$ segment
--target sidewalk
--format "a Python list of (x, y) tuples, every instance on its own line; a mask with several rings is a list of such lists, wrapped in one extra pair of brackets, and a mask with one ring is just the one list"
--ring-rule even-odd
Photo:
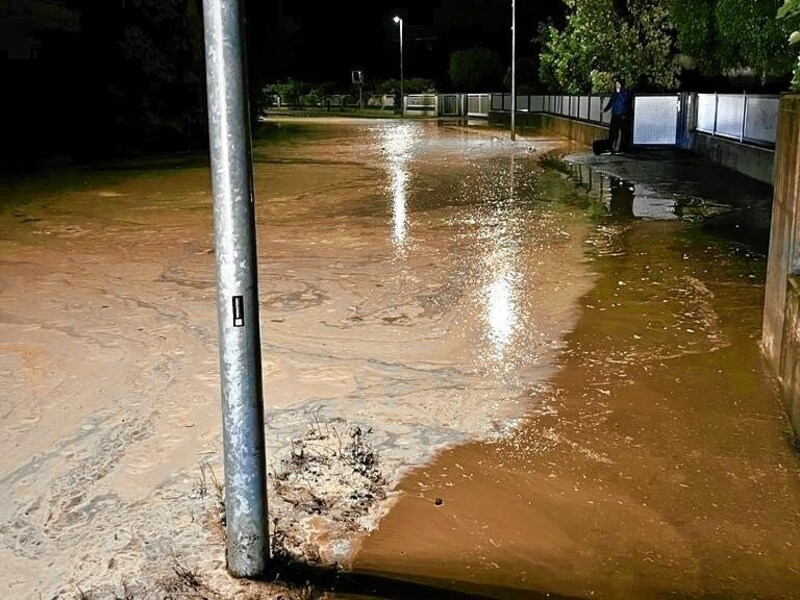
[(572, 172), (572, 177), (589, 191), (603, 193), (616, 192), (630, 195), (632, 216), (648, 219), (678, 219), (702, 222), (703, 228), (717, 235), (743, 243), (764, 254), (768, 251), (773, 187), (689, 152), (672, 149), (637, 149), (622, 154), (594, 156), (590, 151), (569, 154), (564, 157)]

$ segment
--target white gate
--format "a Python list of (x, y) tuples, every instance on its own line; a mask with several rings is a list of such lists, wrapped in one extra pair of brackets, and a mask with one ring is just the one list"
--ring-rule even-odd
[(680, 95), (674, 94), (673, 95), (651, 96), (634, 96), (633, 132), (633, 145), (669, 145), (673, 146), (677, 144), (678, 118), (680, 103)]
[(421, 116), (428, 116), (437, 117), (437, 96), (434, 94), (407, 94), (405, 98), (404, 114), (412, 113)]
[(468, 102), (467, 115), (471, 117), (488, 117), (491, 103), (491, 94), (468, 94)]

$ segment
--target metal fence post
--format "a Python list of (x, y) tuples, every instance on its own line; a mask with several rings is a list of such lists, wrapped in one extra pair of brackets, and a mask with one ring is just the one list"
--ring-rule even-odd
[(745, 135), (747, 116), (747, 102), (748, 100), (747, 93), (746, 90), (743, 94), (743, 104), (742, 119), (742, 123), (740, 135), (740, 142), (744, 142)]
[(218, 295), (218, 321), (220, 353), (228, 570), (236, 577), (253, 577), (263, 573), (269, 557), (265, 450), (261, 367), (254, 204), (252, 180), (251, 148), (244, 53), (242, 0), (203, 0), (203, 6), (212, 185), (214, 194), (213, 213)]
[(716, 134), (718, 118), (718, 104), (719, 100), (717, 91), (714, 95), (715, 97), (715, 105), (714, 124), (712, 130), (712, 136), (715, 136)]

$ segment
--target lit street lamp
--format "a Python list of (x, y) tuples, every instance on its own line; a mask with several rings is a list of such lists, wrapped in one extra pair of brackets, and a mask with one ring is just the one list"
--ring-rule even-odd
[(400, 39), (400, 99), (401, 117), (404, 117), (404, 112), (403, 108), (404, 100), (404, 88), (403, 65), (403, 19), (396, 15), (393, 19), (395, 23), (399, 23)]

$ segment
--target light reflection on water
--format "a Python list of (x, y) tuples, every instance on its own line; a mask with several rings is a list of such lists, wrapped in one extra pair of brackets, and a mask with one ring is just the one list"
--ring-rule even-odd
[(524, 255), (523, 239), (528, 219), (520, 193), (527, 194), (531, 191), (518, 189), (517, 175), (525, 178), (525, 173), (517, 173), (518, 158), (512, 154), (502, 158), (491, 156), (499, 150), (493, 140), (465, 137), (459, 139), (423, 137), (423, 129), (418, 123), (387, 123), (376, 129), (383, 156), (383, 167), (387, 174), (387, 205), (391, 207), (391, 226), (388, 231), (396, 257), (406, 257), (415, 241), (411, 231), (409, 203), (415, 199), (412, 191), (420, 157), (424, 155), (426, 162), (434, 147), (439, 160), (443, 155), (454, 154), (471, 166), (461, 184), (462, 212), (456, 217), (459, 221), (477, 226), (474, 249), (476, 261), (468, 271), (472, 271), (475, 277), (471, 299), (480, 316), (480, 361), (487, 368), (506, 377), (510, 376), (518, 365), (511, 350), (520, 342), (519, 330), (530, 325), (521, 307), (522, 290), (526, 284), (523, 271)]
[(415, 147), (422, 132), (418, 124), (408, 123), (391, 123), (379, 128), (379, 136), (385, 160), (385, 167), (389, 176), (388, 189), (391, 195), (392, 207), (392, 243), (398, 255), (404, 256), (407, 252), (410, 241), (408, 234), (408, 214), (407, 209), (410, 180), (409, 164), (414, 155)]
[[(483, 261), (484, 273), (490, 274), (483, 287), (481, 296), (485, 305), (484, 312), (487, 325), (487, 333), (493, 353), (493, 359), (498, 366), (504, 364), (506, 352), (513, 341), (520, 321), (519, 306), (520, 282), (520, 253), (522, 221), (514, 216), (515, 190), (514, 186), (515, 170), (515, 161), (512, 155), (508, 175), (508, 188), (507, 193), (500, 192), (500, 202), (495, 205), (493, 212), (481, 225), (487, 230), (484, 236), (487, 246)], [(503, 188), (503, 182), (499, 181), (496, 186)]]
[(503, 359), (507, 348), (512, 341), (519, 321), (518, 308), (518, 277), (514, 271), (514, 258), (501, 249), (497, 252), (488, 254), (485, 261), (493, 274), (484, 287), (483, 296), (485, 304), (485, 311), (488, 328), (487, 332), (494, 352), (494, 356), (499, 362)]
[(394, 165), (392, 169), (391, 174), (392, 179), (391, 183), (392, 197), (392, 214), (393, 232), (392, 239), (394, 244), (398, 251), (404, 252), (406, 248), (407, 232), (407, 196), (408, 172), (401, 166)]
[(678, 193), (673, 185), (666, 185), (662, 182), (651, 185), (636, 183), (596, 170), (590, 165), (582, 163), (568, 163), (571, 177), (576, 184), (590, 195), (595, 196), (605, 208), (607, 213), (617, 217), (653, 220), (701, 220), (713, 215), (729, 212), (731, 208), (711, 199), (692, 193)]

